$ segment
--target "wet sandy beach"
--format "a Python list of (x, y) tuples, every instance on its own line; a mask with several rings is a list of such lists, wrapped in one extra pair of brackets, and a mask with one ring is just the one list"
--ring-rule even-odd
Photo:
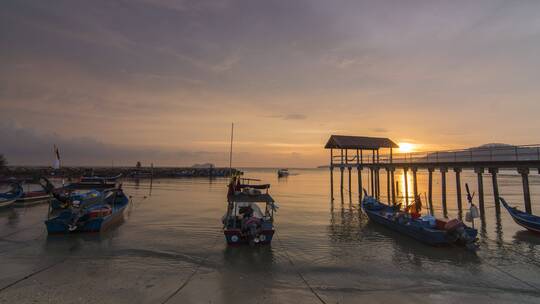
[[(276, 217), (277, 234), (271, 246), (256, 248), (245, 247), (227, 248), (222, 234), (220, 220), (225, 208), (226, 179), (155, 179), (150, 190), (149, 181), (124, 181), (124, 190), (133, 197), (122, 224), (103, 234), (56, 236), (48, 236), (43, 223), (47, 210), (46, 205), (0, 211), (0, 303), (361, 303), (540, 303), (540, 237), (528, 233), (512, 222), (505, 209), (497, 222), (489, 190), (486, 194), (486, 223), (481, 233), (480, 250), (475, 254), (460, 248), (432, 248), (369, 222), (359, 209), (356, 194), (345, 191), (342, 199), (337, 189), (334, 202), (330, 200), (328, 170), (296, 170), (297, 174), (278, 181), (274, 170), (247, 170), (247, 176), (260, 178), (273, 184), (270, 190), (280, 207)], [(508, 175), (501, 179), (501, 195), (522, 208), (519, 176)], [(540, 181), (532, 176), (533, 212), (540, 209), (537, 205)], [(454, 203), (450, 200), (450, 214), (455, 214)], [(463, 177), (474, 182), (475, 176)]]

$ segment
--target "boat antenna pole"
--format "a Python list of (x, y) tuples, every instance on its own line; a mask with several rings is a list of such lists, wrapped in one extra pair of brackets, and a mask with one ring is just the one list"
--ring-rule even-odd
[(473, 209), (472, 207), (474, 206), (473, 202), (473, 198), (475, 194), (474, 192), (471, 196), (471, 194), (468, 183), (466, 183), (465, 186), (466, 186), (467, 198), (467, 199), (469, 203), (469, 211), (471, 214), (472, 228), (474, 228), (474, 217), (471, 211)]
[(233, 145), (234, 127), (234, 123), (232, 123), (231, 126), (231, 137), (230, 146), (229, 163), (229, 173), (231, 176), (232, 178), (232, 153)]

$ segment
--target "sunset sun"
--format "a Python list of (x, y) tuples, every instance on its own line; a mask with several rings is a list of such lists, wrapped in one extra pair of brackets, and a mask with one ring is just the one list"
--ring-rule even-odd
[(414, 151), (415, 149), (415, 145), (411, 143), (403, 142), (401, 142), (397, 145), (399, 145), (399, 150), (397, 150), (401, 153), (409, 153)]

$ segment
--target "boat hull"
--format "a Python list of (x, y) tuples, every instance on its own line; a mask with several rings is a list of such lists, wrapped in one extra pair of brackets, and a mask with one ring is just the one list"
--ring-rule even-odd
[(14, 206), (17, 207), (28, 206), (35, 205), (48, 202), (51, 198), (52, 197), (48, 194), (44, 192), (37, 192), (33, 193), (31, 192), (29, 193), (25, 193), (22, 197), (15, 201)]
[(8, 208), (12, 206), (15, 202), (17, 200), (13, 199), (9, 200), (9, 199), (7, 200), (0, 200), (0, 208)]
[(518, 210), (509, 206), (504, 199), (501, 199), (502, 204), (509, 213), (515, 223), (528, 230), (535, 233), (540, 233), (540, 217), (528, 214), (524, 212)]
[(117, 202), (115, 207), (112, 209), (112, 213), (106, 216), (93, 218), (89, 218), (88, 214), (81, 217), (77, 225), (77, 229), (70, 232), (69, 225), (72, 214), (70, 210), (64, 210), (56, 217), (46, 220), (45, 223), (49, 234), (83, 233), (96, 232), (103, 232), (123, 220), (123, 215), (124, 211), (128, 205), (129, 199), (123, 195), (121, 202)]
[(400, 224), (392, 220), (385, 218), (370, 211), (365, 211), (369, 219), (388, 228), (406, 235), (424, 243), (434, 246), (448, 245), (449, 241), (446, 236), (446, 233), (429, 233), (424, 231), (420, 228), (414, 227), (408, 227), (405, 225)]
[[(243, 245), (250, 244), (249, 238), (243, 235), (241, 229), (225, 228), (224, 230), (224, 234), (227, 244), (233, 246)], [(260, 241), (255, 244), (262, 245), (267, 245), (271, 244), (273, 237), (274, 233), (274, 229), (265, 229), (267, 230), (262, 230), (259, 237)]]
[[(455, 235), (451, 234), (444, 230), (434, 229), (420, 225), (421, 224), (406, 221), (402, 222), (387, 216), (392, 213), (386, 213), (388, 206), (380, 210), (371, 210), (365, 207), (363, 201), (362, 206), (364, 211), (370, 220), (386, 227), (400, 233), (415, 239), (423, 243), (433, 246), (444, 246), (456, 243), (460, 244), (460, 242)], [(475, 239), (477, 234), (477, 230), (467, 227), (466, 226), (465, 232), (470, 239)]]

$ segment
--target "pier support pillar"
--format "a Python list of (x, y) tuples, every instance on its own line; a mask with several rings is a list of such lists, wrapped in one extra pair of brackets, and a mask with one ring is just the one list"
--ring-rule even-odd
[(497, 215), (500, 214), (500, 208), (499, 195), (498, 182), (497, 178), (498, 168), (489, 168), (488, 170), (491, 175), (492, 179), (493, 193), (495, 203), (496, 213)]
[(403, 207), (407, 207), (408, 205), (409, 198), (408, 197), (408, 180), (407, 173), (408, 169), (406, 166), (404, 169), (403, 167), (404, 177), (404, 187), (405, 187), (404, 191), (405, 191), (404, 195), (405, 199), (405, 206)]
[(347, 169), (348, 169), (348, 185), (349, 195), (353, 194), (352, 193), (351, 182), (351, 173), (352, 167), (349, 166)]
[(527, 168), (518, 168), (519, 175), (520, 173), (522, 177), (523, 188), (523, 192), (525, 205), (525, 209), (528, 214), (532, 214), (531, 202), (529, 186), (529, 178), (528, 180), (529, 169)]
[(362, 168), (361, 166), (357, 166), (358, 189), (359, 195), (359, 200), (361, 201), (363, 196), (362, 181)]
[(333, 169), (334, 169), (332, 165), (330, 167), (330, 177), (331, 198), (332, 202), (334, 199), (334, 186)]
[(373, 196), (374, 196), (374, 172), (372, 167), (370, 167), (370, 195)]
[(433, 174), (434, 168), (428, 168), (428, 203), (431, 215), (435, 214), (434, 213), (433, 204), (433, 198), (432, 200), (433, 194)]
[(411, 169), (413, 178), (413, 189), (414, 199), (415, 201), (418, 195), (417, 178), (417, 169), (416, 167), (412, 167)]
[(380, 168), (376, 167), (378, 168), (375, 168), (375, 172), (376, 178), (375, 177), (376, 183), (376, 198), (379, 199), (380, 197)]
[(391, 195), (392, 203), (395, 207), (396, 203), (396, 197), (395, 192), (396, 194), (395, 183), (395, 178), (394, 174), (395, 168), (391, 167), (390, 169), (389, 167), (390, 172), (391, 186)]
[(340, 166), (340, 191), (342, 196), (343, 194), (343, 188), (344, 184), (343, 186), (344, 176), (344, 167), (342, 166)]
[(461, 179), (461, 175), (462, 169), (460, 168), (454, 168), (455, 175), (456, 181), (456, 195), (458, 210), (458, 214), (460, 219), (462, 219), (462, 196)]
[(484, 168), (475, 168), (475, 173), (477, 174), (478, 192), (478, 197), (480, 213), (481, 217), (484, 218), (485, 216), (484, 192), (483, 185), (483, 178)]
[(388, 168), (386, 168), (386, 182), (387, 190), (386, 188), (387, 194), (387, 202), (389, 206), (391, 203), (391, 195), (390, 176), (390, 172)]
[(444, 217), (447, 217), (447, 202), (446, 183), (446, 174), (448, 170), (447, 168), (440, 168), (441, 176), (441, 184), (442, 204)]

